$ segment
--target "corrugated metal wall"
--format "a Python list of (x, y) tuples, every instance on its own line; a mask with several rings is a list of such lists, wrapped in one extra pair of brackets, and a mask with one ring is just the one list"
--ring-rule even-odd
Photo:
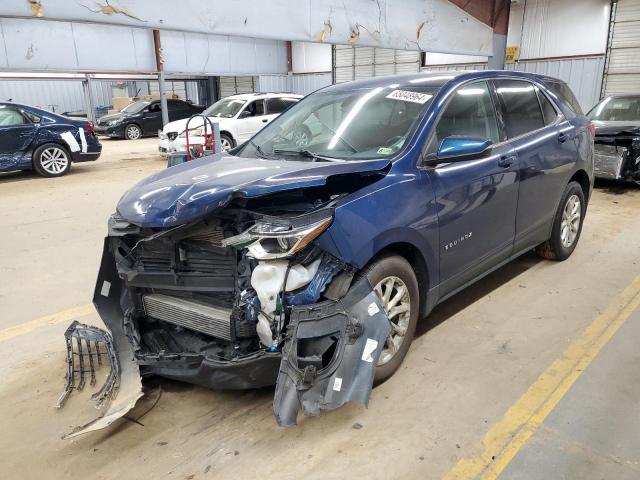
[[(604, 60), (604, 56), (595, 56), (593, 57), (520, 61), (515, 64), (506, 65), (507, 70), (535, 73), (547, 75), (564, 80), (571, 88), (585, 112), (598, 102), (601, 85)], [(431, 67), (422, 67), (423, 71), (472, 70), (487, 70), (487, 64), (464, 64), (462, 65), (451, 65)]]
[(263, 92), (285, 92), (306, 95), (314, 91), (332, 84), (332, 74), (328, 72), (326, 73), (302, 74), (292, 74), (290, 79), (288, 75), (263, 75), (258, 77), (258, 91)]
[(333, 50), (333, 66), (336, 83), (379, 76), (389, 75), (420, 71), (420, 52), (356, 46), (334, 45)]
[(612, 32), (608, 55), (607, 70), (604, 81), (605, 85), (604, 91), (605, 95), (624, 93), (636, 93), (640, 91), (640, 0), (619, 0), (616, 5), (615, 16), (612, 27)]
[[(65, 80), (2, 80), (0, 84), (0, 100), (36, 106), (59, 113), (70, 111), (85, 111), (84, 95), (81, 81)], [(105, 81), (92, 81), (92, 88), (93, 96), (96, 107), (110, 105), (112, 96), (111, 87), (115, 82)]]
[(516, 64), (508, 64), (506, 69), (542, 74), (561, 79), (566, 82), (573, 91), (584, 111), (588, 111), (599, 100), (604, 62), (603, 56), (580, 58), (520, 61)]
[[(0, 101), (10, 101), (39, 107), (59, 113), (86, 110), (82, 82), (77, 80), (1, 80), (0, 85)], [(91, 80), (91, 86), (95, 108), (111, 106), (115, 87), (124, 85), (125, 89), (116, 89), (118, 96), (129, 94), (126, 84), (132, 84), (139, 95), (158, 94), (158, 81), (121, 82), (105, 80)], [(197, 81), (167, 81), (167, 92), (176, 94), (182, 99), (198, 102), (198, 92)]]

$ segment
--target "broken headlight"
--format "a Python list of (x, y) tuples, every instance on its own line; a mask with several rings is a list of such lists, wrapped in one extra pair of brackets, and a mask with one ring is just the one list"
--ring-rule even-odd
[(329, 227), (332, 221), (332, 217), (328, 217), (321, 220), (297, 226), (288, 224), (264, 221), (259, 221), (251, 227), (238, 235), (226, 238), (222, 242), (223, 246), (232, 246), (238, 249), (248, 248), (249, 256), (259, 260), (285, 258), (301, 251)]

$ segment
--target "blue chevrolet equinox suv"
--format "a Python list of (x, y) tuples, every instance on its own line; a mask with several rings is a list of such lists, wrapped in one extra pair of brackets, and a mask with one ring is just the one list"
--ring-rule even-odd
[[(275, 385), (274, 412), (278, 425), (294, 425), (300, 410), (311, 416), (351, 401), (367, 402), (373, 384), (391, 377), (406, 355), (418, 321), (438, 303), (532, 248), (546, 259), (568, 259), (578, 243), (593, 183), (593, 128), (564, 82), (546, 76), (502, 71), (416, 73), (336, 84), (305, 97), (242, 145), (230, 151), (169, 168), (144, 179), (123, 195), (110, 221), (93, 302), (112, 335), (93, 331), (119, 357), (118, 372), (129, 372), (120, 380), (120, 394), (131, 396), (130, 406), (141, 393), (136, 371), (221, 389), (244, 389)], [(67, 332), (68, 338), (87, 336), (92, 327), (75, 324)], [(124, 414), (121, 398), (116, 415)]]

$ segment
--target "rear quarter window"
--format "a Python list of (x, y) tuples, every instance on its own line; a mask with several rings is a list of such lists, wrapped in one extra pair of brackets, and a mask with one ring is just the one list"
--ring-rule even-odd
[(581, 107), (577, 99), (570, 88), (566, 83), (557, 81), (547, 81), (548, 86), (567, 103), (569, 107), (575, 114), (580, 116), (584, 115)]

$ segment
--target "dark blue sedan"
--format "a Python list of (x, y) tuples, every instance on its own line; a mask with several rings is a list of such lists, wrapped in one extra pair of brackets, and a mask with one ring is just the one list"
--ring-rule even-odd
[(67, 118), (57, 114), (29, 106), (10, 103), (0, 103), (0, 172), (19, 170), (34, 170), (44, 177), (56, 177), (64, 175), (69, 171), (72, 162), (95, 161), (100, 155), (102, 146), (95, 135), (92, 122)]
[[(239, 389), (275, 385), (274, 412), (279, 425), (294, 425), (300, 409), (310, 416), (354, 400), (367, 403), (372, 385), (393, 375), (407, 353), (418, 322), (439, 303), (530, 249), (547, 259), (565, 260), (577, 246), (593, 184), (593, 129), (565, 82), (545, 76), (503, 71), (418, 73), (332, 85), (303, 98), (244, 144), (218, 156), (198, 159), (151, 175), (124, 194), (110, 222), (94, 302), (117, 347), (121, 366), (213, 388)], [(298, 144), (296, 133), (303, 129), (314, 133), (305, 145)], [(131, 391), (131, 406), (140, 393), (134, 382)]]

